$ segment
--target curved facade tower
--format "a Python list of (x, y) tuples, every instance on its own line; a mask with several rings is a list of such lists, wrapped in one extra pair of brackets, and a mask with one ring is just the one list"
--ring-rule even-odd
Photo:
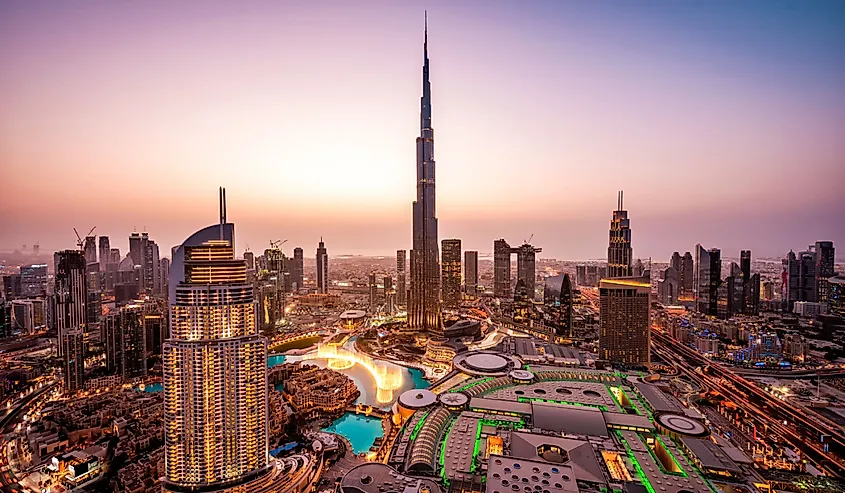
[(169, 278), (170, 321), (171, 333), (163, 348), (164, 417), (165, 421), (165, 491), (251, 491), (256, 482), (266, 482), (271, 475), (263, 474), (271, 470), (268, 458), (266, 340), (257, 333), (253, 288), (247, 281), (245, 260), (235, 260), (234, 225), (225, 221), (225, 210), (221, 196), (221, 222), (197, 232), (173, 250), (173, 260)]
[(429, 60), (427, 50), (427, 20), (426, 23), (424, 49), (423, 82), (423, 94), (421, 98), (421, 134), (416, 140), (417, 156), (417, 197), (413, 204), (413, 248), (410, 253), (410, 297), (408, 305), (408, 322), (411, 329), (438, 333), (442, 331), (440, 299), (440, 277), (438, 235), (438, 224), (435, 205), (435, 170), (433, 132), (431, 120), (431, 91), (429, 79)]

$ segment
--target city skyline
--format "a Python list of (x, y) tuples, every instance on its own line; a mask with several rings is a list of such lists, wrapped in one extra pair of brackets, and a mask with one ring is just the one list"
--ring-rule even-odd
[[(536, 2), (521, 10), (503, 4), (450, 6), (431, 2), (432, 48), (438, 52), (433, 104), (438, 106), (441, 237), (461, 238), (466, 248), (489, 254), (494, 238), (534, 238), (548, 258), (602, 259), (613, 189), (626, 189), (626, 207), (636, 219), (635, 257), (661, 259), (701, 242), (731, 252), (750, 247), (760, 257), (777, 257), (818, 240), (845, 241), (845, 231), (834, 227), (845, 208), (845, 201), (835, 188), (845, 177), (837, 159), (844, 151), (835, 131), (845, 119), (845, 101), (836, 89), (845, 83), (842, 67), (845, 9), (833, 3), (795, 10), (760, 3), (662, 7), (552, 5)], [(413, 153), (406, 145), (417, 123), (409, 117), (419, 93), (419, 8), (390, 7), (391, 24), (379, 23), (379, 4), (337, 8), (317, 17), (309, 7), (252, 3), (238, 8), (213, 2), (202, 8), (156, 4), (144, 10), (130, 5), (43, 8), (7, 3), (0, 21), (0, 57), (14, 75), (0, 84), (0, 110), (13, 117), (0, 121), (0, 159), (9, 184), (0, 198), (0, 222), (5, 223), (2, 251), (39, 242), (46, 252), (74, 246), (71, 226), (93, 224), (114, 240), (145, 228), (167, 252), (213, 200), (206, 190), (223, 183), (237, 200), (242, 244), (258, 252), (279, 236), (306, 248), (323, 235), (336, 253), (392, 255), (396, 248), (409, 248), (407, 213)], [(79, 192), (92, 177), (110, 177), (115, 185), (90, 196)], [(830, 178), (806, 184), (814, 193), (789, 194), (798, 173)], [(508, 139), (489, 140), (495, 128), (508, 128)], [(67, 79), (61, 90), (37, 82)], [(715, 14), (728, 5), (736, 17)], [(362, 125), (348, 128), (353, 114)], [(173, 172), (173, 186), (161, 179)], [(738, 21), (756, 29), (736, 29)]]

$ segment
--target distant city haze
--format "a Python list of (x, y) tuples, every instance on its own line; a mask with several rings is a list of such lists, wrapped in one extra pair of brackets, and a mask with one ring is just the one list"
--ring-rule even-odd
[(147, 230), (166, 254), (195, 230), (217, 221), (217, 186), (228, 188), (228, 220), (236, 224), (239, 255), (246, 247), (261, 252), (271, 240), (286, 239), (285, 252), (301, 245), (312, 259), (321, 235), (330, 254), (392, 254), (411, 245), (411, 204), (415, 196), (415, 139), (419, 132), (424, 7), (428, 12), (440, 238), (461, 238), (464, 249), (489, 253), (497, 237), (516, 245), (532, 235), (543, 256), (565, 259), (605, 258), (609, 223), (620, 189), (631, 219), (633, 256), (667, 261), (672, 252), (717, 246), (730, 258), (749, 248), (755, 257), (780, 256), (822, 239), (845, 245), (845, 2), (407, 2), (164, 2), (7, 2), (0, 7), (0, 251), (40, 242), (42, 253), (75, 246), (74, 226), (84, 235), (93, 225), (126, 255), (129, 232)]

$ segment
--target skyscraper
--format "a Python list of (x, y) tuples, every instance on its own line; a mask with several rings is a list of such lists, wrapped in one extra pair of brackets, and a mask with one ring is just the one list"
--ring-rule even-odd
[(110, 261), (110, 241), (108, 236), (100, 236), (98, 240), (98, 247), (100, 270), (103, 271), (107, 271), (107, 266)]
[(649, 314), (651, 285), (647, 278), (613, 278), (601, 280), (599, 288), (600, 298), (600, 319), (599, 358), (617, 364), (629, 366), (640, 366), (650, 363), (650, 325)]
[(159, 266), (159, 249), (157, 244), (149, 238), (149, 234), (145, 232), (140, 233), (134, 232), (129, 236), (130, 252), (130, 256), (135, 265), (140, 267), (140, 275), (139, 280), (140, 286), (140, 290), (149, 294), (162, 294), (162, 284), (159, 277), (160, 273)]
[(742, 274), (743, 279), (749, 279), (751, 276), (751, 250), (741, 250), (740, 255), (740, 270)]
[(82, 388), (84, 376), (84, 337), (87, 330), (87, 309), (86, 260), (83, 252), (75, 250), (64, 250), (56, 253), (55, 290), (57, 307), (56, 312), (59, 346), (59, 353), (64, 359), (64, 382), (66, 391), (72, 392)]
[(787, 311), (792, 312), (795, 301), (799, 301), (818, 302), (818, 285), (816, 276), (817, 260), (817, 253), (813, 249), (796, 254), (791, 250), (784, 261), (787, 276), (786, 283), (786, 295), (785, 299)]
[(106, 357), (106, 366), (107, 370), (121, 376), (125, 380), (146, 376), (147, 371), (146, 358), (146, 348), (147, 340), (143, 309), (139, 304), (126, 305), (104, 317), (102, 322), (105, 341)]
[(570, 337), (572, 333), (572, 284), (568, 274), (561, 274), (556, 276), (546, 277), (544, 283), (543, 299), (544, 303), (544, 324), (554, 329), (554, 335), (560, 337)]
[(317, 273), (316, 276), (317, 292), (323, 294), (328, 294), (328, 256), (326, 248), (322, 238), (322, 236), (317, 249), (316, 256)]
[(254, 270), (255, 268), (255, 257), (253, 252), (249, 251), (245, 251), (243, 257), (246, 263), (248, 271), (249, 270)]
[(444, 306), (450, 308), (456, 308), (460, 305), (461, 299), (461, 239), (445, 239), (441, 241), (442, 293), (442, 297)]
[(517, 282), (523, 281), (524, 287), (529, 299), (533, 300), (535, 297), (536, 281), (536, 254), (543, 250), (526, 243), (511, 251), (517, 254)]
[(222, 189), (220, 223), (199, 230), (173, 250), (169, 287), (171, 336), (163, 346), (165, 461), (164, 492), (225, 490), (230, 491), (253, 491), (257, 482), (267, 482), (277, 471), (268, 465), (266, 340), (256, 330), (256, 311), (252, 286), (247, 282), (245, 261), (235, 259), (234, 225), (226, 221)]
[(84, 240), (84, 247), (83, 247), (85, 259), (87, 264), (96, 263), (97, 261), (97, 251), (96, 236), (86, 236)]
[(464, 255), (464, 281), (465, 291), (467, 295), (473, 297), (477, 295), (478, 279), (478, 251), (466, 251)]
[(406, 250), (397, 250), (397, 302), (399, 305), (406, 306), (407, 302), (406, 269)]
[(690, 301), (693, 300), (694, 292), (695, 267), (692, 255), (688, 250), (681, 259), (681, 268), (678, 272), (679, 278), (679, 299)]
[(721, 261), (720, 250), (715, 248), (706, 251), (699, 243), (696, 247), (695, 268), (694, 272), (695, 278), (694, 285), (696, 310), (700, 313), (708, 315), (717, 316), (718, 312), (719, 287), (721, 283)]
[(417, 192), (416, 199), (413, 203), (413, 248), (410, 253), (410, 299), (408, 309), (408, 323), (410, 328), (423, 331), (441, 332), (442, 327), (440, 305), (440, 275), (438, 245), (438, 224), (435, 205), (435, 176), (434, 143), (432, 120), (431, 91), (429, 77), (429, 61), (427, 49), (427, 19), (424, 38), (424, 56), (420, 121), (421, 127), (420, 136), (416, 139), (417, 159), (416, 171), (417, 181)]
[(618, 207), (613, 213), (612, 219), (610, 224), (608, 253), (607, 260), (607, 276), (611, 278), (618, 277), (627, 277), (632, 275), (632, 269), (631, 264), (632, 258), (631, 235), (630, 223), (628, 217), (628, 212), (623, 209), (623, 192), (620, 191), (618, 197)]
[(371, 313), (375, 313), (377, 309), (378, 302), (377, 295), (377, 286), (376, 273), (370, 273), (368, 278), (369, 298), (369, 309)]
[(292, 285), (295, 285), (295, 289), (300, 289), (303, 287), (304, 271), (304, 261), (303, 250), (300, 246), (293, 249), (293, 257), (290, 271), (291, 273), (291, 279)]
[(835, 251), (833, 242), (829, 241), (818, 241), (815, 243), (816, 263), (816, 289), (818, 302), (823, 303), (827, 303), (829, 295), (829, 285), (828, 280), (836, 274), (835, 269)]
[(396, 313), (396, 294), (393, 283), (393, 278), (389, 276), (385, 276), (383, 279), (383, 292), (385, 308), (385, 312), (391, 315)]
[(48, 276), (46, 264), (32, 264), (20, 267), (20, 293), (23, 298), (30, 298), (41, 297), (46, 296), (47, 292)]
[(494, 240), (494, 296), (498, 298), (510, 298), (513, 294), (510, 288), (511, 264), (511, 248), (505, 239)]

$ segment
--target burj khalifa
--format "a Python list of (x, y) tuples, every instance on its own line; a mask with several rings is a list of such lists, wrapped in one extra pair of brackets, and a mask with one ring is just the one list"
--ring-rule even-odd
[(431, 91), (429, 77), (429, 61), (427, 49), (427, 15), (426, 17), (424, 48), (423, 83), (423, 93), (421, 98), (420, 135), (416, 140), (417, 156), (417, 195), (413, 205), (413, 248), (410, 253), (410, 296), (408, 310), (408, 320), (409, 328), (419, 331), (442, 333), (440, 298), (440, 276), (438, 238), (438, 223), (435, 206), (435, 170), (433, 130), (431, 120)]

